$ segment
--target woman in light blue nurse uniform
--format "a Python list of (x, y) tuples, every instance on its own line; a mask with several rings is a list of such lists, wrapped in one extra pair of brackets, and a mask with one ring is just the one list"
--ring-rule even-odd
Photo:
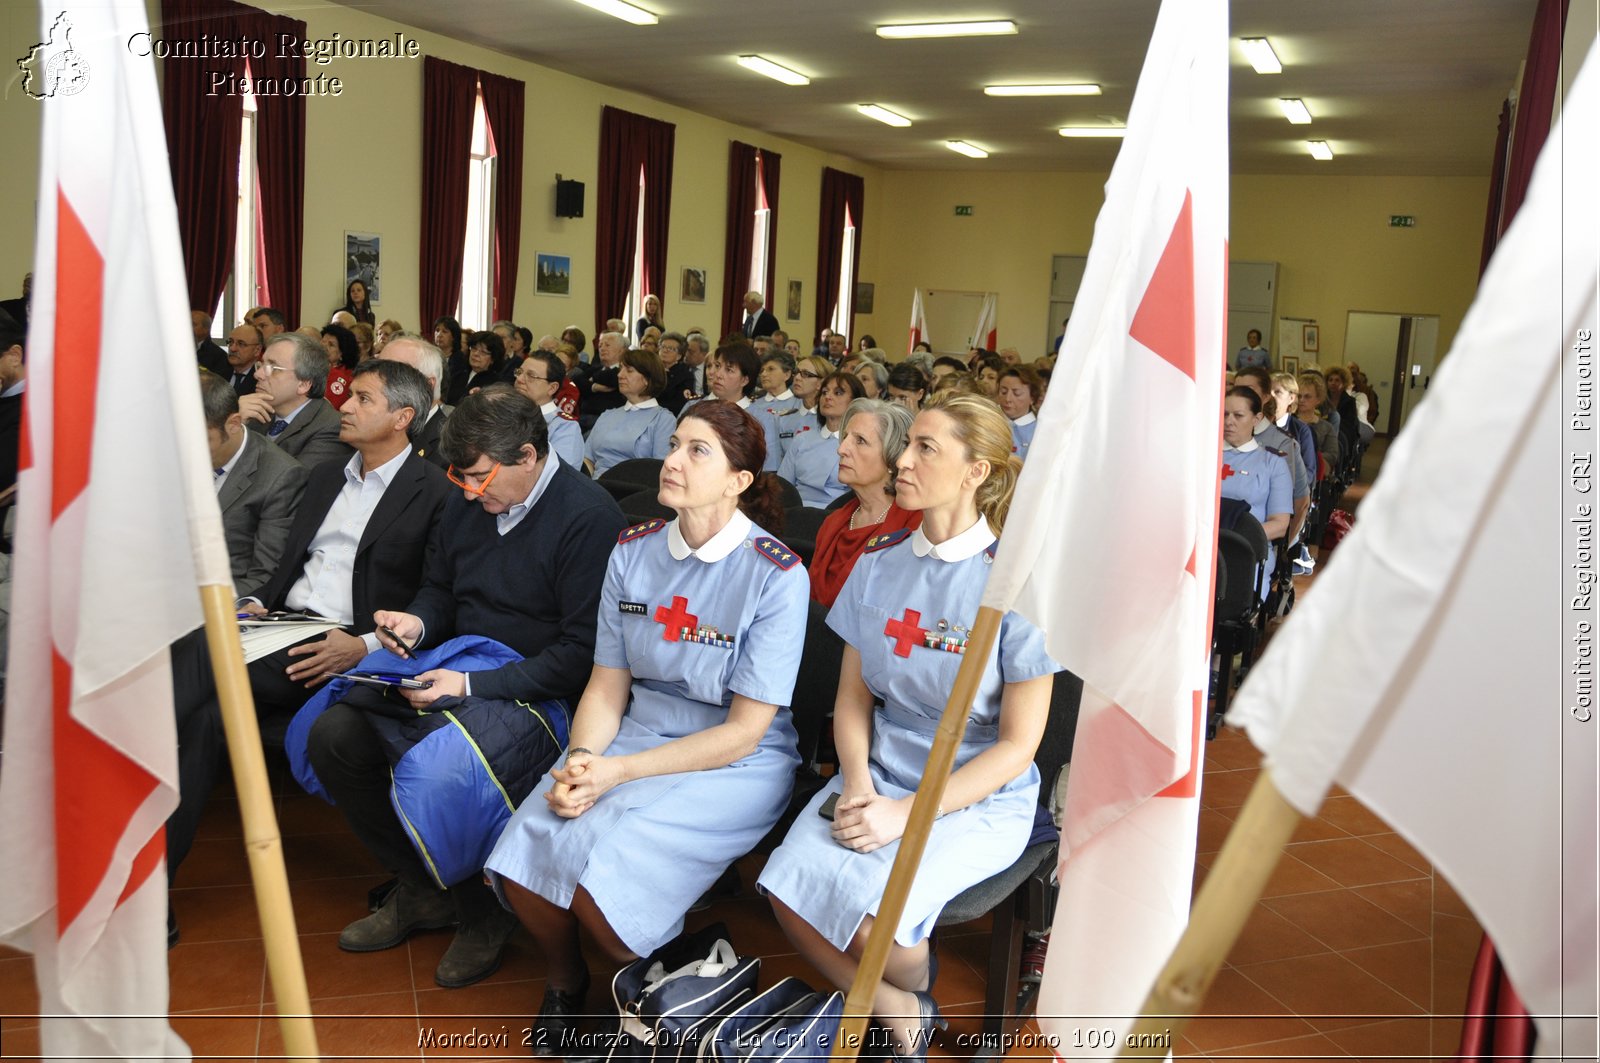
[(778, 483), (761, 472), (765, 443), (762, 427), (733, 403), (708, 399), (682, 414), (662, 466), (660, 500), (678, 512), (675, 521), (649, 521), (624, 531), (610, 559), (602, 592), (593, 673), (576, 710), (566, 760), (546, 777), (513, 817), (486, 864), (496, 888), (536, 940), (547, 961), (547, 989), (535, 1027), (536, 1049), (559, 1049), (582, 1007), (590, 979), (577, 941), (580, 924), (608, 958), (620, 963), (648, 954), (680, 932), (686, 911), (735, 860), (752, 849), (786, 809), (799, 760), (789, 709), (807, 621), (809, 581), (796, 555), (760, 527), (782, 519)]
[(655, 353), (641, 348), (623, 352), (618, 371), (618, 390), (626, 401), (625, 405), (603, 412), (591, 429), (586, 441), (585, 464), (591, 467), (592, 475), (597, 478), (614, 465), (631, 458), (661, 458), (665, 456), (669, 439), (676, 421), (672, 413), (659, 405), (656, 398), (665, 385), (665, 373)]
[(1287, 462), (1283, 457), (1260, 446), (1253, 434), (1263, 408), (1260, 397), (1252, 388), (1240, 386), (1229, 390), (1224, 401), (1221, 497), (1245, 501), (1249, 505), (1251, 514), (1261, 523), (1269, 542), (1268, 558), (1260, 582), (1263, 601), (1270, 589), (1270, 579), (1264, 577), (1275, 571), (1276, 545), (1286, 535), (1293, 510), (1292, 479)]
[(860, 381), (848, 372), (834, 372), (823, 382), (816, 415), (803, 417), (785, 451), (777, 475), (795, 484), (805, 507), (825, 508), (835, 499), (849, 490), (838, 478), (838, 445), (845, 414), (851, 402), (864, 394)]
[[(846, 642), (835, 714), (835, 736), (841, 771), (800, 815), (758, 879), (791, 941), (807, 960), (841, 989), (851, 985), (980, 602), (992, 554), (1021, 465), (1011, 454), (1011, 428), (991, 400), (969, 395), (944, 395), (916, 417), (906, 451), (897, 462), (896, 504), (923, 514), (921, 527), (871, 539), (836, 600), (827, 622)], [(962, 891), (1010, 866), (1022, 852), (1032, 831), (1040, 779), (1033, 758), (1045, 725), (1056, 664), (1047, 656), (1040, 631), (1014, 613), (1006, 614), (984, 673), (933, 830), (873, 1002), (873, 1014), (889, 1027), (898, 1056), (926, 1054), (926, 1034), (939, 1019), (931, 995), (928, 937), (942, 907)], [(840, 795), (831, 822), (819, 812), (832, 795)]]

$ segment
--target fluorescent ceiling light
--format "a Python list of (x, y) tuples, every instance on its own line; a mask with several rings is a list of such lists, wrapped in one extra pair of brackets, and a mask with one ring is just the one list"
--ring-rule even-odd
[(636, 25), (656, 25), (659, 20), (656, 14), (620, 0), (575, 0), (580, 4)]
[(1313, 158), (1322, 161), (1333, 160), (1334, 154), (1327, 141), (1320, 140), (1307, 141), (1306, 145)]
[(1058, 132), (1061, 136), (1072, 138), (1120, 138), (1125, 136), (1126, 126), (1084, 126), (1082, 127), (1061, 127)]
[(797, 86), (809, 85), (810, 79), (802, 74), (757, 55), (742, 55), (737, 57), (737, 61), (741, 66), (788, 85)]
[(904, 116), (875, 104), (861, 104), (856, 106), (860, 113), (889, 125), (897, 127), (909, 127), (913, 122)]
[(1258, 74), (1275, 74), (1282, 72), (1282, 64), (1267, 38), (1241, 38), (1239, 42), (1247, 58)]
[(983, 88), (986, 95), (1000, 97), (1060, 96), (1096, 96), (1101, 94), (1101, 87), (1097, 84), (1036, 84), (1032, 85), (990, 85)]
[(1016, 34), (1018, 29), (1013, 21), (985, 21), (892, 25), (880, 25), (876, 30), (878, 36), (889, 39), (933, 38)]
[(944, 143), (949, 149), (971, 158), (980, 159), (990, 157), (988, 152), (962, 140), (948, 140)]
[(1282, 98), (1278, 101), (1287, 120), (1292, 124), (1309, 124), (1312, 120), (1312, 116), (1303, 101), (1297, 98)]

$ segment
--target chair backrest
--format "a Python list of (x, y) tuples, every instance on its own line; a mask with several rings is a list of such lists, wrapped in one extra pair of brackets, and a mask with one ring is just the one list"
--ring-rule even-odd
[(781, 477), (776, 477), (780, 488), (780, 504), (784, 509), (797, 508), (803, 508), (803, 500), (796, 486), (790, 481)]
[(816, 759), (823, 726), (835, 703), (843, 654), (843, 640), (825, 624), (829, 608), (813, 601), (810, 605), (800, 667), (790, 705), (793, 723), (799, 739), (798, 748), (804, 765), (811, 765)]
[(806, 539), (814, 543), (822, 525), (828, 515), (825, 510), (809, 507), (802, 506), (785, 509), (784, 541), (793, 546), (793, 540)]
[(1256, 563), (1263, 564), (1268, 560), (1270, 546), (1266, 533), (1259, 521), (1247, 513), (1238, 518), (1230, 529), (1242, 537), (1250, 544)]
[(824, 512), (831, 512), (842, 507), (855, 497), (855, 492), (852, 490), (847, 490), (835, 498), (825, 507)]
[(652, 488), (659, 486), (660, 473), (663, 462), (657, 458), (636, 458), (622, 461), (606, 470), (598, 479), (602, 484), (613, 483), (629, 483)]
[(1055, 673), (1049, 713), (1044, 733), (1034, 758), (1041, 775), (1040, 803), (1048, 808), (1060, 771), (1071, 759), (1083, 689), (1083, 680), (1066, 670)]
[(1257, 558), (1255, 549), (1245, 536), (1234, 530), (1220, 529), (1218, 543), (1218, 556), (1219, 560), (1217, 598), (1214, 613), (1215, 620), (1220, 623), (1238, 620), (1249, 614), (1257, 603), (1256, 580), (1260, 562)]
[(653, 488), (638, 491), (619, 500), (618, 504), (627, 519), (634, 523), (638, 523), (656, 518), (671, 520), (677, 516), (676, 511), (658, 501), (658, 492)]

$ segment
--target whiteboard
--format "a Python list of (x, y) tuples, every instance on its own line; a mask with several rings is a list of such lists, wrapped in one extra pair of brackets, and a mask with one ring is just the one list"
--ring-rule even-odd
[(936, 354), (951, 354), (964, 359), (971, 344), (973, 328), (977, 325), (985, 294), (981, 292), (923, 289), (923, 307), (928, 326), (928, 338)]

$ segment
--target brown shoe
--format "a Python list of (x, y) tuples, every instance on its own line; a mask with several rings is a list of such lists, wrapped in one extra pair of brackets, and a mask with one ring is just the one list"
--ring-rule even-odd
[(402, 880), (377, 911), (348, 925), (341, 933), (338, 942), (340, 949), (353, 952), (379, 951), (400, 945), (415, 930), (442, 928), (456, 924), (455, 908), (447, 893)]

